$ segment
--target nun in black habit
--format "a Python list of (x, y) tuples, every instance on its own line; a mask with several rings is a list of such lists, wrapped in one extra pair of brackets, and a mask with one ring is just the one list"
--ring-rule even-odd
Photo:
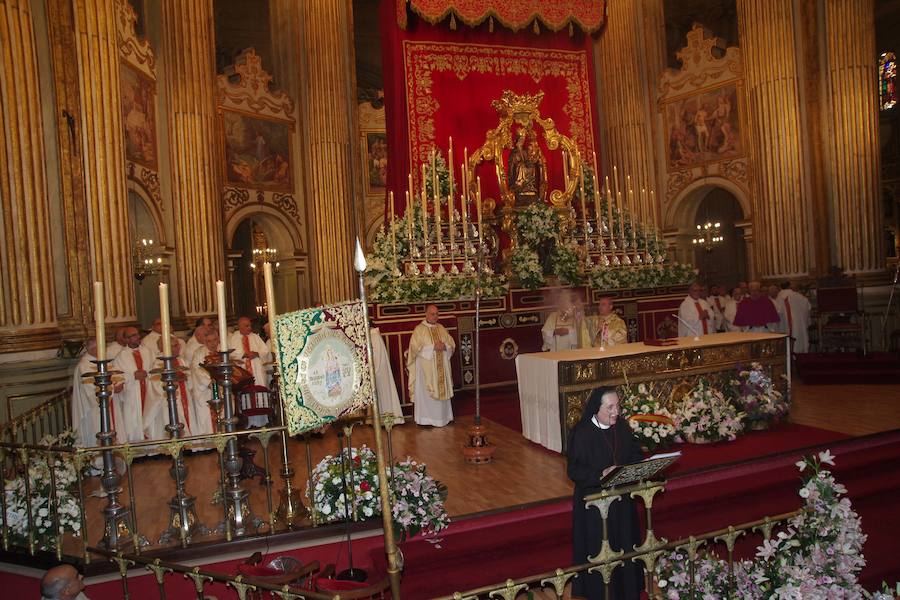
[[(626, 420), (619, 418), (619, 399), (614, 387), (602, 387), (594, 390), (589, 397), (580, 420), (570, 433), (568, 444), (568, 475), (575, 485), (573, 496), (573, 564), (582, 564), (600, 551), (603, 533), (602, 519), (598, 509), (585, 507), (584, 496), (601, 491), (599, 482), (608, 467), (640, 461), (643, 456)], [(642, 562), (625, 561), (624, 565), (616, 568), (610, 583), (610, 597), (606, 598), (604, 582), (600, 574), (581, 573), (573, 580), (573, 594), (593, 600), (627, 600), (638, 599), (644, 587)], [(641, 542), (638, 520), (634, 502), (630, 497), (624, 496), (610, 505), (608, 524), (609, 541), (613, 550), (633, 551), (633, 547)]]

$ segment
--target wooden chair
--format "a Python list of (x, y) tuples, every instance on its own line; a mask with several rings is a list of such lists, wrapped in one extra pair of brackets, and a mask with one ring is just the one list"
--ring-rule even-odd
[(259, 427), (274, 424), (275, 420), (275, 412), (273, 404), (271, 391), (266, 387), (258, 385), (247, 385), (241, 389), (237, 396), (236, 412), (242, 427)]
[(819, 352), (826, 352), (830, 350), (843, 351), (849, 348), (859, 349), (865, 354), (867, 350), (866, 339), (866, 315), (860, 308), (859, 297), (860, 293), (854, 278), (845, 278), (839, 281), (823, 280), (816, 293), (817, 307), (817, 325)]

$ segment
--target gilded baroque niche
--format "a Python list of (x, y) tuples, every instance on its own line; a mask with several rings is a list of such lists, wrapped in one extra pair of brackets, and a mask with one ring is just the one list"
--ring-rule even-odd
[(681, 70), (668, 69), (661, 75), (658, 91), (658, 103), (665, 153), (666, 188), (665, 201), (668, 206), (689, 186), (696, 181), (712, 177), (726, 179), (749, 194), (748, 161), (750, 142), (741, 53), (738, 47), (725, 47), (723, 40), (714, 36), (701, 25), (696, 25), (686, 36), (686, 45), (677, 55), (682, 64)]

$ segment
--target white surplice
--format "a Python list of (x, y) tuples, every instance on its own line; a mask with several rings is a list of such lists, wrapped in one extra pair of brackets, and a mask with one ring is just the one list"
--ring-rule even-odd
[(208, 402), (212, 399), (213, 393), (212, 389), (215, 384), (208, 371), (201, 366), (206, 361), (209, 351), (205, 346), (200, 346), (194, 353), (190, 371), (192, 379), (192, 401), (197, 414), (197, 422), (195, 435), (211, 433), (215, 432), (215, 418)]
[(739, 302), (734, 300), (732, 297), (727, 297), (727, 299), (723, 313), (725, 329), (728, 332), (737, 332), (742, 331), (741, 327), (734, 325), (734, 319), (735, 319)]
[[(157, 373), (150, 376), (147, 395), (143, 413), (144, 432), (147, 439), (155, 440), (166, 439), (170, 437), (169, 433), (165, 428), (169, 423), (168, 401), (161, 375)], [(184, 376), (184, 381), (176, 381), (176, 387), (175, 392), (178, 421), (184, 425), (181, 436), (189, 436), (210, 432), (196, 430), (199, 423), (201, 428), (208, 429), (209, 418), (207, 409), (205, 419), (202, 413), (198, 414), (193, 401), (191, 372), (187, 370), (178, 372)], [(174, 360), (174, 367), (186, 367), (179, 357)], [(157, 358), (153, 369), (163, 369), (163, 362)]]
[(724, 313), (731, 296), (723, 295), (717, 296), (709, 296), (707, 302), (712, 312), (712, 318), (714, 326), (714, 330), (718, 332), (726, 330), (726, 321)]
[(785, 289), (780, 292), (776, 301), (776, 306), (780, 307), (779, 314), (782, 318), (782, 324), (781, 331), (789, 334), (793, 339), (793, 353), (809, 353), (809, 341), (808, 330), (810, 322), (811, 305), (808, 299), (803, 295), (790, 289)]
[(135, 352), (139, 354), (141, 361), (141, 369), (148, 372), (153, 368), (155, 358), (147, 347), (139, 344), (138, 348), (125, 347), (113, 362), (113, 370), (121, 371), (124, 379), (124, 386), (122, 392), (116, 394), (120, 404), (121, 410), (118, 421), (118, 426), (123, 428), (123, 433), (128, 442), (140, 441), (144, 440), (143, 412), (147, 397), (146, 393), (149, 386), (149, 377), (144, 380), (144, 386), (135, 377), (135, 373), (138, 369), (138, 365)]
[[(446, 328), (439, 324), (431, 324), (424, 321), (416, 327), (410, 340), (407, 364), (409, 376), (409, 392), (414, 405), (414, 420), (419, 425), (445, 426), (453, 420), (452, 406), (453, 386), (450, 358), (455, 348), (455, 343)], [(447, 348), (443, 351), (436, 351), (434, 340), (439, 338)]]
[[(548, 315), (547, 319), (542, 329), (543, 344), (542, 349), (546, 351), (557, 351), (582, 348), (590, 346), (591, 338), (585, 318), (575, 320), (574, 313), (572, 317), (566, 317), (559, 311), (554, 311)], [(554, 335), (557, 328), (565, 328), (569, 331), (564, 335)]]
[[(82, 376), (96, 371), (96, 366), (92, 361), (97, 359), (93, 356), (85, 353), (78, 362), (73, 373), (71, 405), (71, 423), (77, 434), (76, 445), (84, 447), (99, 446), (96, 436), (100, 429), (100, 410), (96, 394), (96, 388), (92, 378)], [(124, 443), (125, 439), (121, 431), (117, 426), (117, 418), (120, 411), (118, 399), (114, 395), (110, 400), (112, 421), (111, 427), (117, 433), (115, 443)]]
[(386, 346), (378, 328), (371, 328), (371, 336), (373, 367), (375, 379), (375, 384), (381, 415), (390, 414), (402, 418), (403, 414), (398, 392), (396, 387)]
[(256, 385), (269, 387), (269, 376), (267, 363), (271, 362), (272, 356), (269, 345), (257, 334), (252, 332), (246, 337), (250, 352), (257, 352), (259, 356), (251, 360), (245, 359), (244, 337), (239, 331), (235, 331), (229, 338), (229, 348), (235, 350), (231, 355), (233, 359), (238, 361), (242, 366), (253, 374)]
[[(712, 318), (712, 312), (707, 302), (702, 298), (695, 300), (688, 296), (681, 303), (678, 314), (679, 318), (678, 333), (679, 337), (688, 337), (701, 336), (706, 334), (715, 333), (714, 324)], [(704, 323), (700, 317), (701, 311), (705, 311), (709, 317), (706, 321), (706, 331), (704, 331)], [(697, 308), (698, 303), (700, 308)]]

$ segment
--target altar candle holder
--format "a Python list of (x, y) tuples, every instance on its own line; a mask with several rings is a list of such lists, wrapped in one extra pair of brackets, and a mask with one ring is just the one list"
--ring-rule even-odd
[(165, 427), (173, 444), (170, 448), (172, 459), (172, 467), (169, 472), (176, 485), (176, 494), (168, 503), (170, 511), (167, 530), (163, 531), (159, 539), (159, 544), (167, 544), (177, 537), (180, 541), (182, 547), (187, 547), (195, 536), (209, 535), (209, 531), (200, 521), (196, 511), (196, 498), (187, 493), (185, 488), (188, 472), (184, 459), (182, 446), (176, 442), (183, 437), (184, 424), (179, 421), (177, 406), (177, 380), (181, 369), (175, 366), (175, 356), (160, 356), (163, 365), (162, 369), (153, 371), (160, 374), (166, 396), (169, 422)]

